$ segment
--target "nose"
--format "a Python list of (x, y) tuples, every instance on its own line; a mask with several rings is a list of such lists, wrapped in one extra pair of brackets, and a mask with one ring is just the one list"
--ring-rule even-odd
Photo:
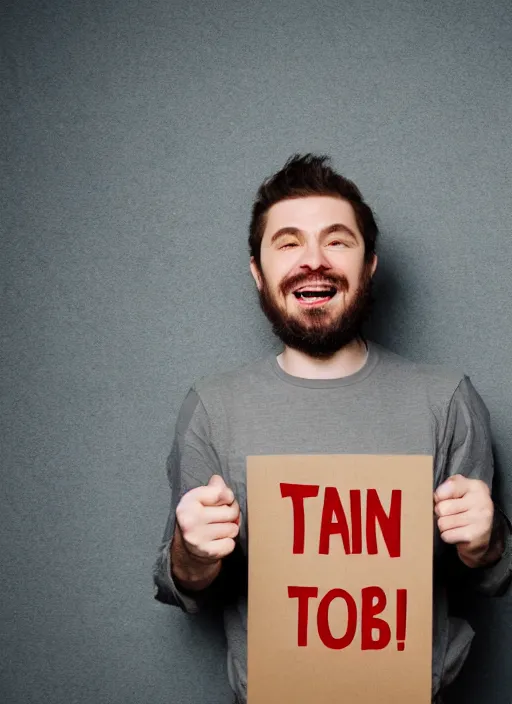
[(331, 268), (331, 264), (328, 259), (324, 250), (319, 243), (315, 242), (316, 243), (310, 243), (305, 247), (298, 265), (304, 269), (316, 270), (322, 268), (327, 269)]

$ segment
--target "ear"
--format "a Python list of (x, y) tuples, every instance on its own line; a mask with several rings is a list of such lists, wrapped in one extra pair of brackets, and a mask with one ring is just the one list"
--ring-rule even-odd
[(253, 256), (250, 259), (250, 270), (253, 277), (257, 286), (258, 290), (261, 290), (262, 284), (261, 274), (259, 269)]
[(371, 276), (373, 277), (377, 268), (378, 260), (378, 258), (376, 254), (373, 254), (372, 260), (371, 271)]

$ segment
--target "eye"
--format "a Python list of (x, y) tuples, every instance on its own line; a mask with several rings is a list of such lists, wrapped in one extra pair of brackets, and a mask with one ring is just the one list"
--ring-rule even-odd
[(327, 243), (330, 246), (342, 247), (346, 247), (347, 245), (347, 243), (343, 241), (339, 240), (333, 240)]
[(298, 246), (299, 245), (295, 242), (289, 242), (280, 246), (279, 249), (285, 249)]

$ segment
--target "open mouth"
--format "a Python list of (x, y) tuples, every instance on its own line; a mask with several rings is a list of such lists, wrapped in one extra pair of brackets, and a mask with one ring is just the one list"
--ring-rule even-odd
[(337, 288), (333, 286), (324, 286), (305, 286), (298, 289), (293, 292), (294, 296), (301, 304), (306, 306), (319, 305), (329, 302), (337, 293)]

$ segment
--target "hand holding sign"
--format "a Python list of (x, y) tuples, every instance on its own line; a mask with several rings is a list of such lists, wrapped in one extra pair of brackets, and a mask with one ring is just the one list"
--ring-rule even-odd
[(191, 490), (184, 495), (176, 509), (176, 520), (181, 532), (185, 549), (196, 558), (205, 562), (216, 562), (230, 554), (235, 548), (235, 539), (239, 530), (240, 509), (232, 491), (219, 475), (213, 475), (207, 486), (202, 486)]
[(469, 567), (476, 567), (489, 548), (493, 523), (494, 507), (488, 486), (482, 480), (470, 479), (460, 475), (454, 475), (438, 487), (434, 495), (435, 505), (435, 512), (438, 517), (438, 526), (443, 540), (447, 543), (456, 545), (460, 559)]

